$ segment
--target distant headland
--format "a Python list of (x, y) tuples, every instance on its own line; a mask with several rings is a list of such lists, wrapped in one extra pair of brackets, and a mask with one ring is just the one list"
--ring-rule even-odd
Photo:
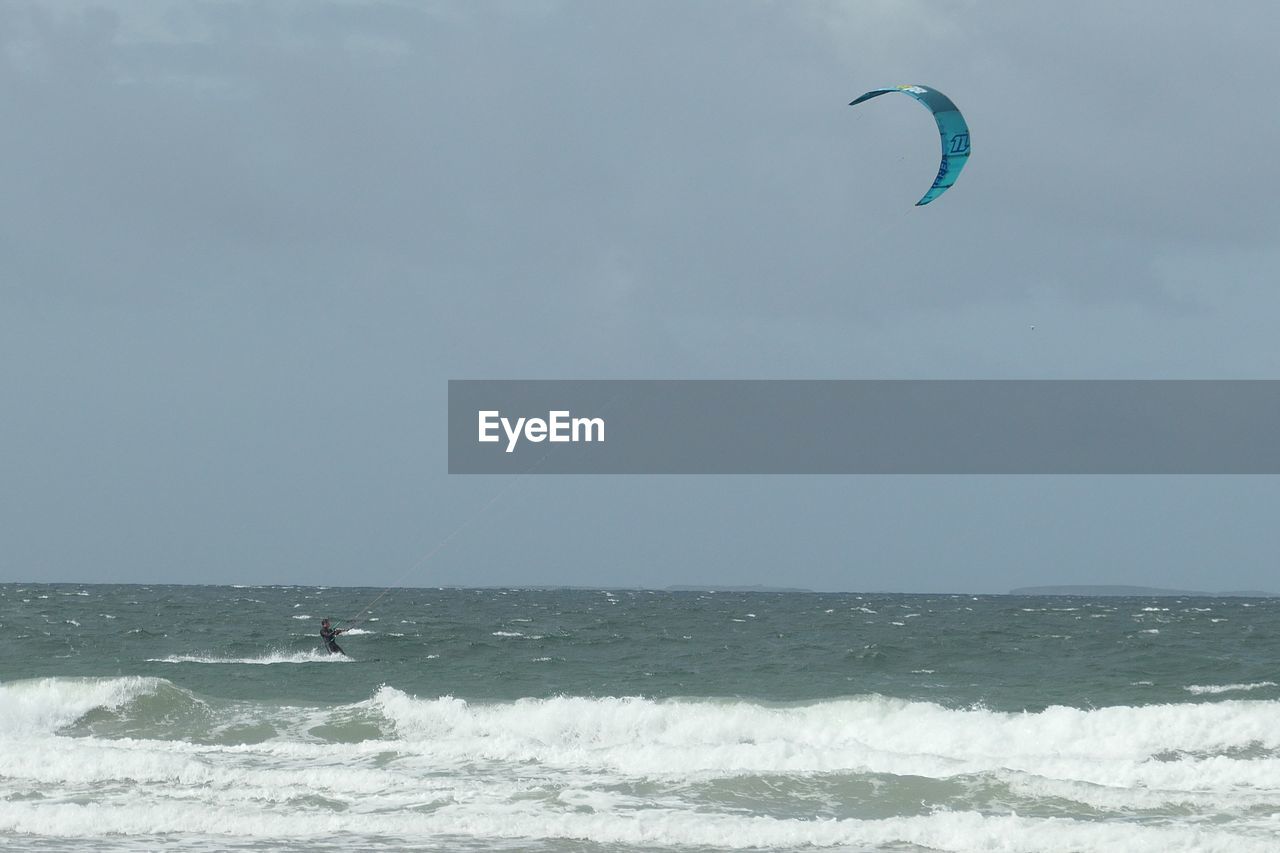
[(1276, 593), (1254, 590), (1209, 592), (1203, 591), (1120, 585), (1060, 585), (1056, 586), (1044, 586), (1022, 587), (1010, 590), (1009, 595), (1022, 596), (1087, 596), (1092, 597), (1107, 596), (1130, 597), (1156, 596), (1191, 597), (1234, 597), (1265, 598), (1276, 597)]

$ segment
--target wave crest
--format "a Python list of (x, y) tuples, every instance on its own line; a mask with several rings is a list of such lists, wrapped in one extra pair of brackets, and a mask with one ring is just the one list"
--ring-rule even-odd
[(101, 708), (116, 709), (128, 704), (140, 697), (153, 694), (165, 688), (178, 689), (163, 678), (136, 676), (111, 678), (48, 678), (30, 679), (0, 684), (0, 707), (5, 710), (0, 716), (0, 736), (13, 737), (39, 733), (53, 733), (77, 721), (93, 710)]
[[(794, 705), (770, 705), (738, 701), (562, 697), (476, 705), (454, 698), (420, 699), (385, 685), (370, 700), (403, 740), (454, 761), (534, 762), (552, 766), (614, 771), (634, 776), (699, 778), (742, 774), (856, 772), (906, 774), (937, 778), (1005, 770), (1112, 785), (1131, 785), (1159, 778), (1166, 784), (1195, 786), (1194, 773), (1215, 771), (1227, 778), (1250, 767), (1250, 775), (1266, 762), (1233, 760), (1222, 756), (1239, 750), (1280, 751), (1280, 703), (1248, 700), (1090, 709), (1057, 706), (1035, 713), (1011, 713), (977, 709), (950, 709), (933, 703), (869, 696)], [(1193, 766), (1198, 759), (1220, 762), (1211, 768)]]

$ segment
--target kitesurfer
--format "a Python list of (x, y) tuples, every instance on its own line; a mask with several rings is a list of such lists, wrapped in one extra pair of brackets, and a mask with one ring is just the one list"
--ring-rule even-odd
[(345, 633), (346, 629), (335, 629), (330, 626), (330, 620), (323, 619), (321, 625), (320, 635), (326, 644), (329, 653), (334, 654), (346, 654), (335, 641), (336, 636)]

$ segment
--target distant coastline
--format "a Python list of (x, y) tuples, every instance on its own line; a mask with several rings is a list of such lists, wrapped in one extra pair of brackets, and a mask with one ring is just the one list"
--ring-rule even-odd
[[(603, 591), (768, 593), (828, 594), (832, 595), (991, 596), (1171, 597), (1246, 598), (1280, 598), (1280, 593), (1257, 590), (1208, 591), (1125, 585), (1050, 585), (1018, 587), (1003, 593), (968, 591), (899, 592), (881, 589), (847, 590), (817, 590), (809, 588), (773, 586), (757, 584), (683, 584), (660, 587), (633, 586), (628, 584), (608, 585), (546, 584), (465, 586), (452, 584), (408, 585), (391, 588), (395, 590), (499, 590), (599, 592)], [(29, 587), (41, 586), (55, 588), (120, 587), (124, 586), (145, 589), (169, 587), (224, 587), (236, 589), (265, 588), (303, 588), (323, 590), (379, 590), (378, 586), (282, 583), (229, 583), (213, 584), (172, 582), (156, 583), (125, 582), (120, 583), (32, 580), (0, 580), (0, 586)]]
[(1115, 585), (1056, 585), (1023, 587), (1013, 589), (1007, 594), (1017, 596), (1050, 596), (1054, 595), (1099, 597), (1104, 596), (1130, 597), (1149, 596), (1197, 597), (1233, 597), (1264, 598), (1277, 597), (1276, 593), (1253, 590), (1212, 592), (1139, 586)]

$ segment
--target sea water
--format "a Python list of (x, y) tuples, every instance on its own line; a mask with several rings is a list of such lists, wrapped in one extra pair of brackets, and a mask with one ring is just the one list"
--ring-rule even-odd
[[(1280, 600), (1229, 598), (1107, 598), (605, 590), (439, 589), (398, 590), (285, 587), (6, 585), (0, 591), (0, 847), (17, 850), (367, 850), (702, 851), (736, 849), (886, 851), (1275, 851), (1280, 846)], [(331, 656), (320, 646), (319, 620), (359, 618), (356, 628), (338, 639), (350, 656)]]

